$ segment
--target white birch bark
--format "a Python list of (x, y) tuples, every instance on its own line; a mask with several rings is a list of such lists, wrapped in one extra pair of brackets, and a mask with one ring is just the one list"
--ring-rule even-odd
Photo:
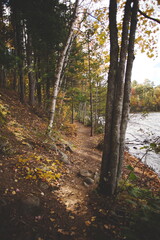
[(55, 82), (53, 95), (52, 99), (51, 108), (51, 112), (49, 124), (48, 129), (50, 131), (52, 129), (54, 121), (55, 113), (57, 98), (59, 92), (59, 88), (61, 77), (61, 76), (65, 62), (65, 60), (67, 57), (67, 51), (69, 54), (68, 50), (71, 44), (72, 39), (74, 32), (74, 26), (76, 21), (77, 15), (78, 10), (79, 0), (76, 0), (75, 5), (73, 19), (71, 24), (69, 33), (68, 38), (65, 45), (63, 50), (59, 61), (57, 66), (57, 70), (55, 74)]

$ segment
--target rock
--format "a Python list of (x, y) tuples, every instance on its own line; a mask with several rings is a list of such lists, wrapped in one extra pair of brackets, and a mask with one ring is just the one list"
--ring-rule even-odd
[(100, 178), (99, 174), (100, 173), (96, 172), (94, 174), (94, 181), (98, 183)]
[(0, 135), (0, 154), (4, 154), (9, 155), (14, 154), (15, 151), (13, 150), (11, 145), (6, 137)]
[(62, 139), (61, 138), (61, 143), (58, 143), (57, 146), (64, 148), (62, 149), (68, 151), (72, 153), (73, 153), (73, 151), (72, 144), (67, 141), (66, 141)]
[(65, 147), (66, 151), (68, 151), (72, 153), (73, 153), (73, 150), (71, 146), (70, 145), (66, 145)]
[(32, 150), (33, 149), (32, 145), (26, 142), (22, 142), (23, 145), (27, 147), (28, 147), (28, 149)]
[(70, 163), (70, 162), (67, 155), (64, 153), (60, 151), (59, 150), (60, 156), (60, 161), (64, 163), (69, 165)]
[(45, 190), (49, 189), (49, 185), (47, 183), (43, 182), (42, 181), (39, 185), (39, 186), (41, 190)]
[(55, 144), (45, 143), (44, 142), (44, 146), (46, 149), (47, 151), (48, 149), (56, 152), (57, 154), (58, 149), (56, 145)]
[(54, 151), (57, 152), (58, 150), (56, 145), (54, 144), (50, 144), (50, 147), (49, 148)]
[(89, 187), (89, 185), (85, 182), (84, 181), (84, 186)]
[(81, 177), (92, 177), (93, 174), (89, 171), (84, 169), (80, 169), (79, 174)]
[(39, 213), (40, 211), (40, 201), (39, 197), (36, 196), (32, 194), (28, 195), (24, 198), (21, 199), (21, 209), (23, 214), (28, 215), (28, 214), (31, 215), (35, 215)]
[(94, 180), (92, 178), (88, 177), (87, 176), (84, 180), (85, 183), (89, 185), (94, 184)]
[(38, 166), (42, 171), (46, 172), (47, 171), (51, 171), (50, 167), (41, 165), (42, 166)]
[(36, 196), (32, 194), (29, 195), (27, 195), (23, 200), (22, 198), (22, 202), (24, 205), (32, 208), (33, 207), (39, 207), (40, 205), (40, 201), (39, 197)]

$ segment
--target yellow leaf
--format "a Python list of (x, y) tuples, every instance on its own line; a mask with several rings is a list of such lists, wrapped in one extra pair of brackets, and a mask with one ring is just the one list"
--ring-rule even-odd
[(51, 223), (52, 222), (55, 222), (55, 219), (54, 218), (50, 218)]
[(94, 222), (96, 220), (96, 216), (92, 216), (94, 217), (91, 217), (91, 222)]

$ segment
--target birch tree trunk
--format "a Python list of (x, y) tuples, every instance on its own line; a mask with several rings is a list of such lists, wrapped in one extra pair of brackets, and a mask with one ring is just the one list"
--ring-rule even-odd
[[(108, 84), (108, 94), (106, 108), (106, 123), (105, 130), (104, 147), (102, 161), (100, 181), (99, 186), (102, 193), (109, 196), (114, 194), (116, 190), (118, 181), (121, 171), (121, 167), (123, 162), (124, 150), (124, 146), (125, 134), (127, 125), (129, 108), (130, 86), (130, 82), (133, 62), (134, 54), (134, 44), (136, 27), (138, 6), (138, 0), (133, 1), (129, 0), (126, 1), (124, 14), (122, 34), (122, 39), (120, 49), (120, 58), (118, 59), (119, 50), (118, 49), (118, 38), (116, 34), (117, 28), (116, 18), (117, 0), (111, 0), (110, 3), (110, 40), (111, 44), (110, 57), (111, 58), (109, 75)], [(115, 41), (113, 37), (117, 39)]]
[(76, 0), (75, 5), (72, 22), (71, 23), (70, 29), (69, 33), (68, 38), (65, 45), (60, 58), (58, 62), (57, 69), (55, 75), (55, 80), (54, 89), (51, 106), (51, 112), (50, 119), (48, 127), (48, 132), (50, 132), (53, 126), (54, 121), (55, 113), (57, 98), (59, 90), (59, 86), (63, 69), (65, 62), (66, 57), (67, 59), (67, 54), (69, 47), (71, 43), (74, 32), (74, 27), (77, 16), (78, 7), (79, 3), (79, 0)]

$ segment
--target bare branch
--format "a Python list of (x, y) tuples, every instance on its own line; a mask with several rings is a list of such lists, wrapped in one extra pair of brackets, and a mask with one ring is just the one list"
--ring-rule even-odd
[(139, 9), (138, 12), (146, 18), (147, 18), (156, 22), (159, 24), (160, 24), (160, 20), (149, 16), (145, 13), (143, 12)]

